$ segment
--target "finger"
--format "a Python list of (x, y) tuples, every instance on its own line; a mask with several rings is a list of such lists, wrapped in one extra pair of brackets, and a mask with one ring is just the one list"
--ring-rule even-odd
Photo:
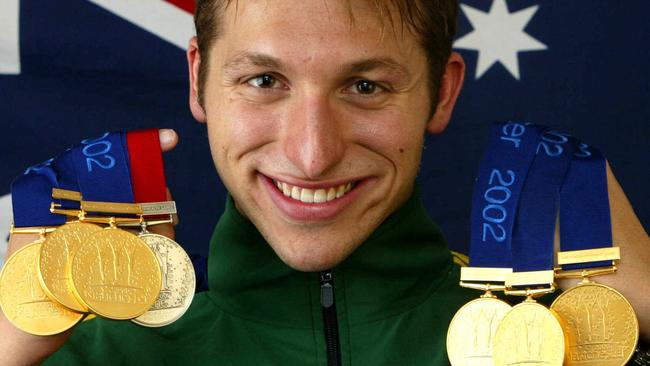
[(176, 132), (172, 129), (159, 129), (159, 136), (161, 148), (164, 153), (171, 150), (177, 145), (178, 141), (178, 136)]

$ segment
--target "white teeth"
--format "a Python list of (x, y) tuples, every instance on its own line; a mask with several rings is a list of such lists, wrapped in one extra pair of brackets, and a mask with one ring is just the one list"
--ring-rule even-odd
[(327, 198), (327, 191), (324, 189), (318, 189), (314, 192), (314, 196), (313, 199), (314, 203), (319, 203), (326, 202)]
[(298, 200), (300, 200), (301, 193), (301, 189), (295, 186), (293, 186), (291, 190), (291, 198)]
[(336, 189), (334, 188), (329, 188), (329, 191), (328, 189), (326, 200), (329, 201), (334, 200), (332, 199), (336, 198)]
[(304, 188), (303, 188), (300, 196), (300, 200), (303, 202), (308, 203), (313, 203), (314, 201), (314, 191), (310, 189)]
[(353, 185), (352, 183), (342, 184), (338, 186), (334, 187), (315, 189), (303, 188), (278, 181), (272, 180), (278, 189), (287, 197), (307, 203), (322, 203), (334, 200), (343, 196), (352, 189)]
[(341, 185), (337, 187), (336, 198), (338, 198), (342, 197), (345, 193), (345, 185)]

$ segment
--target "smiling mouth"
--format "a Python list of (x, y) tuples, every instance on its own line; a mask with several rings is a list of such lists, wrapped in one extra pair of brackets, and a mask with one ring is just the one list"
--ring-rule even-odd
[(344, 196), (354, 188), (357, 182), (350, 182), (336, 186), (313, 189), (301, 187), (282, 182), (274, 179), (273, 183), (277, 188), (285, 196), (297, 201), (305, 203), (322, 203), (335, 200)]

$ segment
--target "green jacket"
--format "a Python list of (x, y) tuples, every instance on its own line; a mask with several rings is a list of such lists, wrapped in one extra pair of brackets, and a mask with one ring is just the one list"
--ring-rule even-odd
[[(210, 290), (196, 295), (188, 312), (177, 322), (163, 328), (145, 328), (129, 322), (93, 319), (78, 326), (69, 342), (47, 361), (49, 365), (327, 365), (327, 349), (321, 293), (324, 284), (319, 273), (298, 272), (285, 265), (276, 255), (251, 223), (240, 215), (230, 199), (211, 239), (208, 269)], [(335, 312), (326, 309), (330, 335), (332, 321), (338, 322), (338, 346), (343, 365), (448, 365), (445, 344), (447, 327), (455, 311), (478, 293), (459, 287), (459, 267), (455, 264), (440, 232), (427, 214), (418, 196), (414, 194), (410, 200), (379, 227), (365, 243), (332, 272)]]

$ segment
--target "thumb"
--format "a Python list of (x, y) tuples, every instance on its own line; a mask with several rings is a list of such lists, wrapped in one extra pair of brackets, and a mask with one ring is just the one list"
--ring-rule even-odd
[(159, 129), (159, 138), (162, 152), (166, 152), (172, 150), (176, 146), (178, 142), (178, 136), (176, 132), (172, 129)]

